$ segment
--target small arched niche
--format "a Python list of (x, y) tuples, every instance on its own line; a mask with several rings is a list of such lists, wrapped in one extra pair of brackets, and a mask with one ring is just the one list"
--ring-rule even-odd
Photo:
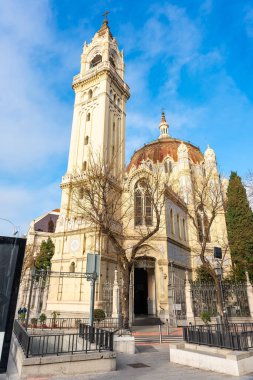
[(93, 91), (90, 89), (88, 92), (88, 99), (91, 99), (93, 96)]
[(75, 273), (76, 267), (75, 262), (71, 262), (69, 269), (70, 274), (71, 273)]

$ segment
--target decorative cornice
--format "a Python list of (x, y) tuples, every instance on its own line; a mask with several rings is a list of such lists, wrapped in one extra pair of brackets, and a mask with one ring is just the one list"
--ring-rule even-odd
[(167, 237), (167, 241), (181, 248), (187, 250), (185, 251), (191, 252), (191, 251), (190, 247), (187, 246), (169, 237)]
[(88, 73), (81, 77), (80, 74), (74, 76), (72, 86), (73, 89), (76, 90), (81, 87), (81, 88), (90, 82), (100, 78), (103, 74), (106, 74), (110, 76), (114, 83), (119, 89), (126, 97), (128, 99), (130, 96), (130, 91), (128, 86), (121, 78), (116, 71), (109, 62), (102, 62), (99, 64), (94, 68), (89, 70)]

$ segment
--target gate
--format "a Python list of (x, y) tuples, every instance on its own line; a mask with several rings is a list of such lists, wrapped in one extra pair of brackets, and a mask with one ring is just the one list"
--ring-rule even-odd
[[(221, 290), (223, 294), (224, 304), (228, 317), (234, 317), (238, 316), (243, 317), (250, 316), (247, 293), (246, 284), (242, 282), (238, 283), (235, 283), (223, 281), (221, 284)], [(207, 311), (211, 316), (217, 316), (217, 296), (215, 287), (213, 283), (192, 282), (191, 287), (194, 313), (195, 317), (199, 317), (203, 311)]]
[(174, 267), (171, 274), (172, 281), (171, 283), (171, 287), (173, 306), (173, 313), (176, 320), (176, 321), (185, 320), (186, 318), (186, 305), (185, 284), (185, 279), (180, 276), (178, 272), (177, 274)]

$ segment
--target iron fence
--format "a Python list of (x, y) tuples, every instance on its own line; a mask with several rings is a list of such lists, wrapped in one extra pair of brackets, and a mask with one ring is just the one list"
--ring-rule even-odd
[[(247, 293), (246, 284), (244, 283), (234, 283), (223, 281), (221, 285), (226, 312), (229, 317), (238, 316), (245, 317), (250, 315)], [(195, 317), (199, 317), (203, 311), (207, 311), (212, 316), (217, 316), (217, 293), (215, 288), (214, 283), (191, 282), (191, 288), (193, 303), (193, 308)]]
[[(42, 330), (69, 330), (76, 329), (78, 332), (80, 324), (89, 324), (89, 318), (47, 318), (44, 322), (40, 322), (39, 318), (30, 318), (29, 320), (28, 327), (30, 328)], [(117, 318), (94, 319), (94, 326), (98, 328), (103, 328), (115, 330), (122, 327), (122, 317)]]
[(188, 343), (193, 343), (197, 344), (229, 349), (243, 351), (247, 351), (248, 349), (253, 348), (253, 323), (243, 323), (241, 324), (222, 324), (202, 326), (191, 326), (183, 327), (183, 334), (184, 340)]
[(99, 329), (95, 327), (92, 327), (92, 340), (89, 329), (84, 329), (83, 334), (77, 333), (62, 333), (54, 334), (56, 333), (42, 334), (29, 334), (17, 320), (14, 321), (14, 332), (20, 345), (22, 348), (26, 357), (53, 355), (81, 353), (87, 353), (95, 351), (113, 351), (113, 333), (107, 330)]

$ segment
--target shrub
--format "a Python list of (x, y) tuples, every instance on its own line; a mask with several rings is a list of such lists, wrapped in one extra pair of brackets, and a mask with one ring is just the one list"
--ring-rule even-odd
[(47, 318), (47, 317), (43, 312), (39, 317), (39, 322), (42, 324), (44, 324)]
[(200, 317), (205, 324), (207, 325), (209, 321), (210, 323), (211, 321), (211, 314), (207, 311), (203, 311), (200, 315)]
[(36, 327), (37, 325), (38, 319), (36, 318), (31, 318), (31, 323), (32, 327)]
[(99, 321), (105, 319), (105, 312), (101, 309), (95, 309), (94, 312), (94, 319), (99, 320)]

